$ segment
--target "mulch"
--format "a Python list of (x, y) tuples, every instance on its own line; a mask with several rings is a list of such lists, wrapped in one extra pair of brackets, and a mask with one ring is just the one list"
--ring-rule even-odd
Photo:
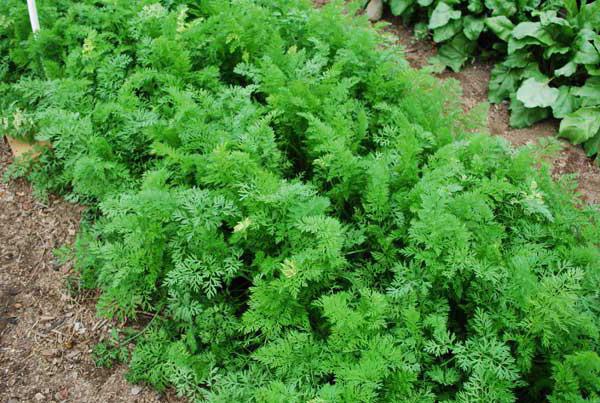
[[(71, 292), (69, 285), (75, 274), (71, 264), (58, 264), (52, 250), (74, 241), (84, 207), (69, 203), (53, 195), (44, 203), (33, 198), (31, 185), (22, 179), (0, 184), (0, 402), (145, 402), (174, 401), (172, 393), (162, 396), (148, 387), (130, 385), (124, 379), (125, 368), (121, 366), (112, 369), (96, 368), (91, 352), (94, 345), (107, 334), (114, 323), (95, 316), (95, 293)], [(0, 176), (13, 160), (5, 140), (0, 138)]]

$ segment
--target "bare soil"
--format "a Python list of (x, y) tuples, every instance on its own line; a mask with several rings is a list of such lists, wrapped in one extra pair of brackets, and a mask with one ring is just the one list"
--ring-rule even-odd
[[(66, 282), (74, 275), (70, 264), (58, 265), (53, 256), (53, 249), (73, 242), (79, 223), (83, 207), (68, 203), (54, 196), (44, 205), (33, 198), (30, 185), (23, 180), (0, 183), (0, 402), (148, 402), (173, 401), (173, 395), (160, 395), (150, 388), (128, 384), (124, 378), (125, 368), (102, 369), (95, 366), (90, 350), (114, 324), (95, 316), (94, 295), (84, 294), (70, 295)], [(4, 139), (0, 139), (0, 177), (12, 161), (12, 156)]]
[[(102, 369), (95, 366), (91, 353), (92, 346), (104, 337), (113, 323), (95, 317), (94, 295), (84, 294), (73, 295), (68, 292), (67, 281), (73, 274), (71, 265), (57, 265), (52, 254), (53, 249), (73, 242), (83, 208), (52, 197), (45, 205), (33, 199), (30, 185), (23, 180), (0, 184), (0, 402), (144, 402), (179, 401), (172, 393), (160, 394), (147, 387), (130, 385), (124, 379), (125, 368)], [(577, 173), (580, 180), (579, 190), (587, 203), (600, 203), (600, 168), (594, 166), (581, 149), (564, 142), (564, 149), (554, 162), (555, 174)], [(526, 129), (513, 129), (508, 126), (509, 114), (506, 104), (491, 106), (488, 120), (490, 133), (504, 137), (516, 145), (523, 145), (557, 133), (557, 123), (551, 119)], [(476, 62), (459, 73), (442, 73), (439, 78), (455, 78), (462, 84), (465, 110), (486, 101), (491, 65), (483, 62)], [(407, 58), (414, 67), (423, 67), (436, 50), (431, 42), (415, 40), (412, 34), (397, 21), (388, 16), (391, 25), (387, 29), (398, 35), (398, 42), (405, 47)], [(0, 176), (13, 160), (6, 143), (0, 140)]]

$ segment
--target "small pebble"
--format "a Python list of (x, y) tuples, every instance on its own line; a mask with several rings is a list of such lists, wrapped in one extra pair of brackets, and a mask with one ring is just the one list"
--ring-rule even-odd
[(81, 334), (85, 333), (86, 329), (84, 325), (81, 322), (77, 321), (74, 324), (74, 330), (80, 334)]
[(141, 392), (142, 388), (138, 386), (135, 386), (131, 388), (131, 395), (137, 395)]
[(379, 20), (382, 18), (383, 12), (383, 1), (381, 0), (371, 0), (367, 6), (366, 11), (369, 20), (374, 22)]

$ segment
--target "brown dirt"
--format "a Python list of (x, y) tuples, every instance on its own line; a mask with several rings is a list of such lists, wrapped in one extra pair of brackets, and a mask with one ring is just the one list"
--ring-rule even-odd
[[(578, 189), (584, 201), (590, 204), (600, 204), (600, 167), (596, 166), (580, 146), (574, 146), (567, 141), (561, 139), (562, 150), (553, 162), (555, 176), (575, 173), (578, 177), (579, 185)], [(491, 134), (503, 137), (510, 141), (513, 145), (518, 146), (537, 142), (544, 137), (555, 137), (558, 129), (558, 121), (553, 119), (545, 120), (525, 129), (514, 129), (509, 126), (509, 112), (507, 103), (490, 105), (488, 117), (488, 128)], [(493, 64), (482, 61), (475, 61), (457, 73), (447, 71), (437, 75), (441, 78), (454, 78), (460, 82), (463, 92), (463, 105), (467, 111), (476, 105), (487, 101), (488, 85)], [(420, 68), (428, 65), (428, 59), (436, 53), (436, 48), (433, 42), (425, 40), (417, 40), (409, 29), (402, 25), (399, 18), (391, 16), (389, 12), (385, 19), (391, 24), (384, 29), (398, 36), (398, 43), (404, 47), (406, 58), (413, 67)]]
[[(0, 402), (146, 402), (173, 401), (172, 395), (162, 396), (147, 387), (136, 387), (127, 383), (124, 378), (125, 368), (103, 369), (95, 367), (90, 350), (96, 342), (106, 335), (107, 331), (113, 324), (95, 317), (94, 296), (80, 294), (76, 296), (70, 295), (66, 286), (68, 278), (73, 274), (71, 265), (59, 265), (54, 260), (52, 250), (74, 240), (83, 208), (52, 197), (45, 205), (33, 199), (30, 185), (23, 180), (0, 183)], [(0, 176), (12, 160), (12, 156), (5, 141), (0, 137)]]

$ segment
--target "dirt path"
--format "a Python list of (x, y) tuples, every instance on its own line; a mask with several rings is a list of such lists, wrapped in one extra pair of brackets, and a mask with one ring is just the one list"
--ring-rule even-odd
[[(53, 259), (52, 250), (74, 240), (83, 208), (52, 197), (45, 206), (32, 198), (30, 186), (24, 181), (13, 181), (8, 184), (0, 183), (0, 402), (153, 402), (174, 400), (170, 397), (161, 396), (149, 389), (128, 384), (123, 377), (125, 368), (101, 369), (96, 367), (91, 356), (91, 348), (111, 325), (96, 318), (93, 298), (83, 296), (73, 297), (67, 292), (66, 281), (72, 273), (70, 265), (58, 266)], [(12, 161), (12, 157), (4, 140), (0, 137), (0, 176)]]

